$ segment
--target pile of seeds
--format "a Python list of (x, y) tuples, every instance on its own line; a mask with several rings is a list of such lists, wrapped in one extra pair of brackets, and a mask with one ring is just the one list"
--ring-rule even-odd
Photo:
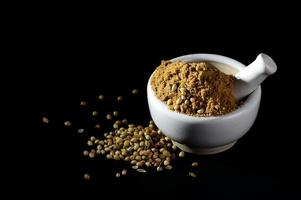
[(211, 64), (207, 62), (186, 63), (181, 61), (174, 62), (166, 61), (162, 61), (161, 65), (156, 70), (151, 79), (151, 84), (156, 96), (167, 104), (170, 110), (180, 112), (189, 115), (206, 117), (209, 116), (214, 116), (226, 114), (234, 110), (238, 107), (238, 103), (232, 93), (234, 81), (234, 76), (225, 74)]
[(95, 146), (97, 150), (92, 149), (90, 152), (86, 151), (82, 152), (85, 156), (89, 156), (93, 158), (95, 154), (101, 154), (106, 155), (106, 159), (123, 160), (132, 164), (134, 169), (145, 167), (155, 167), (159, 172), (163, 169), (171, 170), (172, 168), (171, 162), (176, 156), (174, 152), (176, 150), (176, 146), (172, 144), (170, 139), (162, 134), (155, 125), (152, 120), (146, 128), (140, 125), (136, 126), (132, 124), (126, 125), (127, 120), (123, 120), (124, 123), (118, 120), (113, 125), (116, 130), (104, 134), (105, 138), (104, 140), (97, 139), (93, 136), (87, 141), (88, 146)]

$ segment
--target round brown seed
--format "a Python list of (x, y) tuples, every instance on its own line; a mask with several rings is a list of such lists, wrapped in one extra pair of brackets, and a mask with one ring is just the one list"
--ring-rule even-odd
[(86, 150), (84, 150), (83, 153), (84, 156), (88, 156), (89, 154), (90, 153)]
[(92, 116), (97, 116), (98, 114), (98, 112), (97, 111), (93, 111), (92, 114)]
[(185, 152), (183, 151), (182, 150), (179, 154), (180, 159), (181, 158), (185, 157)]
[(198, 177), (197, 176), (194, 172), (189, 172), (189, 176), (193, 177), (194, 178)]
[(98, 98), (100, 100), (104, 100), (104, 95), (99, 95)]
[(86, 180), (90, 180), (90, 178), (91, 178), (89, 174), (85, 173), (87, 174), (84, 174), (84, 179)]
[(134, 89), (130, 92), (132, 92), (132, 94), (138, 94), (139, 91), (136, 89)]
[(194, 162), (190, 165), (193, 167), (197, 167), (198, 166), (198, 162)]
[(113, 113), (113, 117), (114, 115), (115, 117), (119, 115), (118, 111), (114, 111)]
[(122, 96), (118, 96), (117, 99), (117, 101), (122, 101), (123, 99), (123, 97)]
[(167, 165), (165, 168), (165, 169), (170, 170), (174, 169), (173, 168), (171, 165)]
[(81, 134), (82, 133), (84, 133), (84, 129), (82, 128), (80, 128), (80, 130), (79, 128), (77, 132)]
[(42, 120), (43, 123), (48, 124), (49, 123), (49, 119), (47, 117), (43, 117)]
[(87, 106), (87, 105), (86, 101), (80, 101), (80, 106)]
[(66, 127), (70, 127), (72, 125), (70, 121), (65, 121), (64, 124)]
[(126, 175), (127, 174), (127, 170), (125, 169), (123, 169), (121, 173), (122, 175)]

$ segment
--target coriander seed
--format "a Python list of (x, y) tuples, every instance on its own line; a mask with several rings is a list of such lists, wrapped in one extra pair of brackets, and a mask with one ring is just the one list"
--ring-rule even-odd
[(98, 98), (100, 100), (104, 100), (104, 95), (99, 95)]
[(84, 173), (84, 179), (86, 180), (90, 180), (90, 175), (86, 173), (85, 175)]
[(165, 168), (165, 169), (170, 170), (174, 169), (173, 168), (171, 165), (167, 165)]
[(132, 94), (138, 94), (139, 91), (136, 89), (134, 89), (130, 92), (132, 92)]
[(84, 156), (88, 156), (89, 154), (90, 153), (86, 150), (84, 150), (83, 153)]
[(106, 117), (107, 120), (111, 120), (112, 119), (112, 115), (111, 114), (107, 114)]
[(189, 176), (193, 177), (194, 178), (198, 177), (197, 176), (194, 172), (189, 172)]
[(139, 169), (138, 167), (137, 171), (141, 173), (145, 173), (148, 172), (144, 169)]
[(94, 152), (90, 152), (89, 155), (90, 158), (94, 158), (95, 157), (95, 153)]
[(97, 111), (93, 111), (92, 114), (93, 116), (97, 116), (98, 114), (98, 112)]
[(193, 167), (197, 167), (198, 166), (198, 162), (194, 162), (190, 165)]
[(123, 99), (123, 97), (122, 96), (118, 96), (117, 99), (117, 101), (122, 101)]
[(180, 159), (181, 158), (185, 157), (185, 152), (183, 151), (182, 150), (179, 154)]
[(82, 128), (80, 128), (80, 130), (79, 128), (77, 132), (81, 134), (82, 133), (84, 133), (84, 129)]
[(126, 175), (127, 174), (127, 170), (125, 169), (123, 169), (121, 173), (122, 175)]
[(43, 117), (42, 120), (43, 123), (48, 124), (49, 123), (49, 119), (47, 117)]
[(64, 124), (66, 127), (70, 127), (71, 126), (71, 122), (69, 121), (65, 121)]
[(80, 101), (80, 106), (87, 106), (87, 105), (86, 101)]
[(96, 140), (95, 136), (91, 136), (90, 139), (92, 142)]
[(113, 117), (114, 115), (115, 117), (119, 115), (118, 111), (114, 111), (113, 113)]
[(90, 146), (94, 145), (93, 144), (93, 142), (89, 140), (88, 142), (87, 140), (87, 145)]

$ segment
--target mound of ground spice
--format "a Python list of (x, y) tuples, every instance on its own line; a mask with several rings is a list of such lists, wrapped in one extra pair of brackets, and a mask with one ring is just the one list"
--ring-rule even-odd
[(162, 61), (161, 65), (157, 68), (152, 77), (151, 84), (156, 96), (162, 101), (163, 101), (168, 105), (169, 109), (189, 115), (203, 117), (223, 115), (232, 111), (238, 107), (238, 102), (232, 94), (232, 91), (235, 78), (231, 75), (227, 75), (220, 71), (209, 62), (195, 62), (187, 63), (180, 61), (173, 62), (169, 61)]

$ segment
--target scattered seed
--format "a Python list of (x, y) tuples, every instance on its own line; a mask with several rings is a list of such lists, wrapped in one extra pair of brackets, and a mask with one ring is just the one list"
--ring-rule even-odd
[(93, 116), (97, 116), (98, 114), (98, 112), (97, 111), (93, 111), (92, 114)]
[(134, 165), (133, 167), (132, 165), (132, 169), (138, 169), (138, 166)]
[(112, 119), (112, 115), (111, 114), (107, 114), (106, 117), (106, 119), (111, 120)]
[(132, 92), (132, 94), (138, 94), (139, 91), (137, 89), (133, 89)]
[(101, 127), (101, 125), (100, 124), (96, 124), (95, 127), (96, 129), (100, 129)]
[(167, 166), (171, 163), (167, 160), (166, 160), (162, 163), (166, 166)]
[(124, 124), (128, 124), (128, 120), (127, 119), (123, 119), (122, 122)]
[(127, 170), (125, 169), (123, 169), (121, 173), (122, 175), (126, 175), (127, 174)]
[(96, 140), (95, 136), (91, 136), (90, 139), (92, 142)]
[(64, 124), (66, 127), (70, 127), (71, 126), (71, 122), (69, 121), (65, 121)]
[(84, 179), (86, 180), (90, 180), (90, 175), (86, 173), (85, 175), (84, 173)]
[(198, 166), (198, 162), (194, 162), (190, 165), (193, 167), (197, 167)]
[(185, 152), (183, 151), (182, 150), (179, 154), (180, 159), (181, 158), (185, 157)]
[(81, 133), (79, 134), (84, 133), (84, 129), (83, 128), (79, 128), (81, 129), (78, 129), (78, 133)]
[(104, 95), (99, 95), (98, 98), (100, 100), (104, 100)]
[(88, 142), (87, 140), (87, 145), (90, 146), (94, 145), (93, 144), (93, 142), (89, 140)]
[(120, 173), (118, 173), (120, 172), (116, 173), (116, 177), (119, 178), (120, 177)]
[(118, 111), (114, 111), (113, 114), (115, 117), (119, 115)]
[(86, 101), (80, 101), (80, 106), (87, 106), (87, 105)]
[(145, 173), (148, 172), (144, 169), (139, 169), (138, 167), (137, 171), (141, 173)]
[(94, 152), (90, 152), (89, 155), (90, 158), (94, 158), (95, 157), (95, 153)]
[(167, 165), (165, 168), (165, 169), (170, 170), (174, 169), (173, 168), (171, 165)]
[(193, 177), (194, 178), (198, 177), (197, 176), (194, 172), (189, 172), (189, 176)]
[(123, 99), (123, 97), (122, 96), (118, 96), (117, 99), (117, 101), (122, 101)]
[(49, 123), (49, 119), (47, 117), (43, 117), (42, 120), (43, 123), (48, 124)]
[(158, 172), (163, 170), (161, 166), (159, 166), (156, 168)]
[(83, 155), (86, 156), (90, 155), (89, 154), (89, 153), (86, 149), (84, 152), (83, 150)]

